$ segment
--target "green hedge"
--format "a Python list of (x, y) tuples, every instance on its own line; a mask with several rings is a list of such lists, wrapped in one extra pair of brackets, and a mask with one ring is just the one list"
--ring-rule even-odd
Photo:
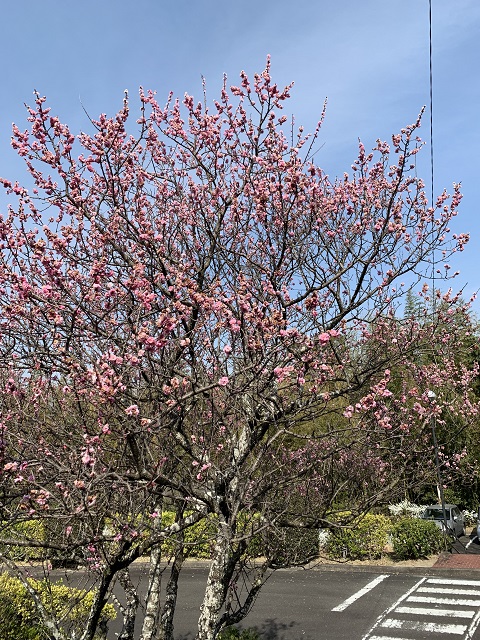
[[(393, 544), (395, 556), (401, 559), (416, 559), (436, 553), (444, 547), (444, 541), (441, 532), (432, 522), (410, 517), (403, 517), (399, 520), (380, 515), (367, 514), (350, 527), (333, 529), (324, 548), (330, 558), (366, 559), (375, 559), (382, 556), (389, 541)], [(279, 528), (274, 531), (266, 530), (252, 536), (248, 543), (247, 554), (250, 558), (273, 554), (277, 563), (284, 564), (306, 561), (318, 554), (318, 531), (298, 528)], [(184, 535), (184, 552), (186, 556), (205, 559), (210, 559), (217, 531), (216, 516), (210, 515), (194, 525), (186, 529)], [(29, 520), (6, 527), (0, 532), (3, 537), (13, 537), (26, 541), (32, 540), (45, 541), (47, 537), (42, 521)], [(34, 561), (50, 558), (48, 550), (37, 547), (8, 546), (0, 544), (0, 551), (12, 560), (17, 561), (27, 560)], [(239, 519), (239, 528), (247, 535), (257, 527), (256, 517), (250, 522), (246, 516)], [(164, 542), (162, 552), (164, 556), (173, 555), (177, 538), (173, 536)], [(162, 515), (162, 527), (174, 523), (175, 513), (166, 510)], [(148, 536), (150, 532), (146, 529), (142, 536)]]
[(446, 547), (443, 534), (434, 522), (420, 519), (405, 517), (394, 524), (391, 531), (391, 537), (393, 548), (393, 552), (398, 559), (415, 559), (424, 558), (439, 552)]
[[(44, 640), (48, 635), (41, 621), (34, 602), (24, 585), (20, 580), (5, 573), (0, 575), (0, 640)], [(56, 620), (61, 620), (63, 629), (68, 630), (68, 636), (79, 635), (84, 628), (94, 596), (94, 591), (86, 591), (69, 587), (61, 583), (50, 583), (45, 580), (40, 581), (31, 579), (29, 581), (40, 597), (43, 605), (48, 612), (53, 614)], [(105, 637), (107, 623), (116, 617), (116, 612), (112, 604), (105, 604), (102, 613), (97, 638)]]
[[(248, 540), (246, 555), (251, 558), (267, 555), (274, 556), (275, 563), (282, 564), (297, 563), (310, 560), (318, 555), (318, 530), (290, 527), (280, 527), (274, 530), (266, 530), (256, 534), (252, 533), (258, 526), (258, 516), (254, 514), (253, 519), (244, 515), (239, 517), (237, 534), (247, 536)], [(217, 532), (217, 516), (210, 515), (199, 522), (185, 530), (184, 551), (186, 556), (206, 559), (210, 559)], [(165, 556), (173, 553), (175, 546), (175, 538), (165, 540), (162, 552)], [(162, 526), (168, 526), (174, 522), (174, 512), (163, 512), (162, 517)]]
[[(318, 531), (315, 529), (308, 529), (296, 527), (278, 527), (280, 528), (268, 532), (261, 546), (257, 546), (251, 557), (259, 556), (267, 554), (271, 558), (275, 565), (289, 565), (307, 563), (317, 557), (319, 552)], [(256, 539), (253, 539), (249, 551), (251, 550)]]
[(340, 558), (357, 559), (376, 559), (381, 557), (384, 553), (389, 541), (389, 534), (391, 526), (391, 521), (387, 516), (379, 515), (367, 514), (356, 522), (349, 528), (333, 529), (325, 545), (325, 549), (329, 557), (339, 559)]
[[(41, 521), (35, 520), (26, 520), (8, 526), (3, 525), (0, 532), (0, 539), (12, 538), (24, 542), (34, 541), (45, 542), (47, 538), (44, 525)], [(0, 552), (11, 560), (15, 561), (42, 560), (47, 558), (47, 549), (40, 547), (19, 546), (0, 544)]]
[[(257, 534), (252, 533), (259, 527), (258, 515), (243, 514), (239, 517), (237, 534), (249, 537), (246, 554), (250, 557), (257, 557), (274, 554), (276, 563), (285, 564), (306, 561), (318, 555), (318, 531), (300, 528), (280, 527), (273, 530), (263, 530)], [(217, 533), (217, 517), (209, 514), (199, 522), (184, 530), (184, 556), (210, 560)], [(40, 547), (27, 547), (12, 545), (4, 545), (0, 544), (0, 551), (13, 561), (38, 561), (47, 559), (62, 567), (62, 558), (59, 553)], [(25, 541), (34, 540), (40, 542), (47, 542), (49, 538), (41, 521), (29, 520), (4, 527), (0, 534), (5, 538), (11, 538)], [(161, 554), (165, 557), (173, 555), (180, 536), (172, 536), (164, 541)], [(143, 518), (140, 514), (133, 521), (133, 526), (141, 531), (139, 541), (149, 537), (151, 530), (142, 523)], [(175, 516), (173, 511), (163, 511), (162, 516), (162, 528), (174, 524)], [(105, 523), (107, 530), (110, 526), (113, 534), (115, 527), (108, 519)], [(120, 515), (117, 522), (121, 522)]]
[[(210, 559), (212, 549), (217, 531), (217, 518), (213, 515), (208, 515), (200, 521), (188, 528), (184, 532), (184, 550), (185, 556), (206, 559)], [(174, 554), (176, 538), (172, 538), (166, 539), (162, 546), (162, 555), (167, 556)], [(162, 514), (162, 526), (164, 527), (173, 524), (175, 520), (175, 512), (165, 511)]]

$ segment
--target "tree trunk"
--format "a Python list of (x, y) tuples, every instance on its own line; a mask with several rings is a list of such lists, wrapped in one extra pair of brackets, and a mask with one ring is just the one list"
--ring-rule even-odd
[(225, 578), (229, 563), (229, 558), (231, 535), (230, 526), (224, 521), (219, 523), (219, 533), (213, 553), (212, 563), (210, 569), (207, 581), (203, 602), (200, 609), (201, 613), (199, 619), (196, 640), (214, 640), (220, 629), (218, 624), (220, 620), (222, 610), (225, 600)]
[(118, 640), (134, 640), (134, 630), (137, 610), (139, 604), (139, 600), (137, 592), (131, 580), (128, 567), (120, 572), (119, 577), (119, 581), (124, 590), (126, 598), (126, 605), (124, 608), (123, 615), (124, 619), (122, 631), (118, 637)]
[(145, 613), (140, 640), (157, 640), (158, 636), (161, 604), (161, 598), (160, 596), (162, 572), (160, 564), (161, 562), (161, 543), (152, 549), (150, 556), (150, 564), (148, 588), (146, 599)]
[(173, 620), (176, 606), (178, 590), (178, 580), (182, 566), (184, 557), (183, 548), (183, 542), (179, 547), (175, 555), (172, 566), (170, 577), (166, 586), (165, 602), (161, 616), (160, 637), (161, 640), (173, 640), (173, 629), (174, 631)]

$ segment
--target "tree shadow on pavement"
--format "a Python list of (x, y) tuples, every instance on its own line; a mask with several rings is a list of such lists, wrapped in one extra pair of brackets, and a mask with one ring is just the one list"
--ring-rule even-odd
[[(301, 629), (298, 629), (298, 623), (293, 621), (289, 623), (278, 622), (276, 619), (267, 619), (262, 624), (249, 627), (236, 626), (239, 634), (237, 639), (242, 640), (242, 631), (252, 633), (248, 636), (248, 640), (258, 637), (261, 640), (314, 640), (311, 636), (306, 635)], [(189, 633), (187, 634), (178, 636), (175, 640), (193, 640), (194, 635)], [(237, 636), (232, 635), (232, 640)]]

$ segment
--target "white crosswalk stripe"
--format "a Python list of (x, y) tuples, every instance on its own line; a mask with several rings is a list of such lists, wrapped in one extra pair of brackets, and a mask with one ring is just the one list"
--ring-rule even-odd
[(428, 603), (433, 605), (436, 604), (456, 605), (473, 606), (480, 606), (480, 598), (475, 600), (471, 599), (453, 598), (449, 598), (429, 596), (412, 596), (406, 599), (409, 602)]
[(427, 584), (450, 585), (457, 585), (463, 587), (468, 586), (472, 586), (480, 588), (480, 580), (463, 580), (442, 578), (430, 578), (427, 580)]
[(417, 592), (426, 593), (448, 594), (457, 595), (479, 595), (479, 591), (474, 589), (463, 589), (459, 588), (455, 589), (451, 588), (432, 587), (420, 587)]
[(448, 578), (423, 578), (418, 582), (377, 618), (376, 622), (362, 640), (412, 640), (428, 638), (441, 640), (449, 637), (461, 640), (471, 640), (480, 623), (480, 580), (460, 580)]
[(438, 609), (432, 609), (417, 607), (408, 607), (398, 607), (395, 609), (396, 613), (409, 614), (427, 616), (467, 618), (472, 618), (476, 615), (476, 610), (468, 610)]
[(404, 629), (420, 631), (426, 631), (438, 633), (444, 633), (460, 635), (464, 634), (467, 629), (467, 625), (452, 625), (438, 624), (430, 622), (425, 622), (402, 620), (387, 618), (380, 623), (380, 627), (399, 629)]

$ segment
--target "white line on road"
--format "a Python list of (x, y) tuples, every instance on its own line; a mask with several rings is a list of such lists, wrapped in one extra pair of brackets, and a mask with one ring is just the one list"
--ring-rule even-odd
[(380, 575), (373, 580), (364, 587), (355, 593), (338, 606), (332, 609), (333, 612), (339, 612), (343, 611), (351, 604), (370, 591), (381, 582), (386, 578), (390, 576), (387, 575)]
[(472, 622), (471, 622), (467, 633), (465, 636), (464, 640), (470, 640), (473, 636), (476, 630), (480, 623), (480, 610), (476, 615)]
[(476, 589), (468, 589), (454, 588), (430, 587), (420, 587), (417, 592), (426, 593), (446, 594), (455, 595), (471, 595), (480, 597), (480, 590)]
[(411, 596), (407, 598), (407, 602), (413, 602), (433, 604), (437, 604), (456, 605), (465, 606), (476, 607), (480, 606), (480, 599), (475, 600), (467, 599), (441, 598), (430, 597), (424, 596)]
[(428, 584), (448, 585), (471, 586), (476, 586), (480, 588), (480, 580), (466, 580), (439, 578), (430, 578), (426, 580)]
[(448, 634), (463, 635), (467, 630), (467, 625), (445, 625), (429, 622), (420, 622), (390, 619), (386, 619), (381, 622), (380, 626), (385, 628), (394, 629), (401, 629), (417, 631), (423, 631)]
[(380, 635), (372, 635), (374, 636), (369, 636), (369, 640), (405, 640), (405, 638), (396, 637)]
[(416, 615), (448, 617), (469, 618), (473, 618), (475, 615), (475, 610), (465, 610), (443, 609), (432, 609), (428, 608), (400, 606), (396, 608), (395, 613), (412, 614)]
[(369, 640), (405, 640), (405, 638), (396, 637), (380, 635), (372, 635), (374, 636), (369, 636)]
[[(422, 584), (426, 581), (426, 576), (417, 582), (413, 587), (404, 594), (392, 605), (379, 616), (374, 624), (370, 630), (363, 636), (362, 640), (374, 640), (380, 638), (380, 636), (371, 635), (375, 628), (379, 626), (381, 621), (387, 616), (402, 602)], [(397, 639), (391, 639), (394, 640), (399, 640)]]
[(465, 546), (465, 549), (468, 549), (471, 544), (475, 541), (478, 541), (478, 536), (476, 536), (468, 542)]

